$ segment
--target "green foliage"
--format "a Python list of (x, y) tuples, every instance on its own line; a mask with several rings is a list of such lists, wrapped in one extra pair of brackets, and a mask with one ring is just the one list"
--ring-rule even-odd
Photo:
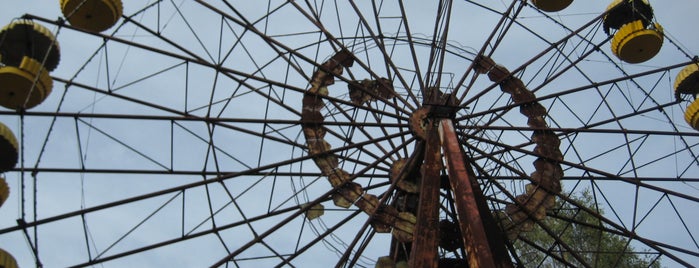
[[(513, 244), (519, 253), (520, 261), (524, 267), (562, 267), (567, 266), (584, 267), (583, 263), (593, 267), (660, 267), (660, 263), (655, 254), (644, 252), (637, 252), (630, 243), (630, 239), (612, 231), (599, 220), (596, 216), (581, 209), (569, 203), (559, 201), (553, 211), (554, 215), (546, 218), (543, 222), (546, 227), (536, 226), (533, 231), (521, 233), (520, 238)], [(580, 195), (570, 197), (579, 204), (603, 215), (603, 210), (596, 208), (593, 198), (587, 191)]]

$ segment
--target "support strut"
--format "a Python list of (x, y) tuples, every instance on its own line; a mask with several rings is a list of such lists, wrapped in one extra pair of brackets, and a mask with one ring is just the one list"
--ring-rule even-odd
[(420, 196), (418, 206), (416, 226), (409, 263), (409, 267), (438, 267), (438, 254), (437, 250), (439, 235), (439, 212), (440, 172), (442, 168), (440, 147), (440, 143), (436, 126), (430, 124), (427, 129), (424, 162), (421, 169)]
[(425, 131), (424, 161), (421, 168), (420, 196), (416, 214), (417, 218), (409, 262), (410, 267), (438, 268), (439, 264), (438, 246), (440, 233), (439, 224), (440, 172), (446, 167), (453, 195), (458, 224), (462, 235), (461, 240), (467, 255), (466, 259), (470, 267), (501, 268), (507, 268), (514, 267), (505, 246), (505, 238), (491, 214), (479, 185), (456, 135), (452, 118), (431, 117)]
[(466, 156), (461, 147), (454, 128), (452, 119), (439, 119), (439, 134), (451, 187), (454, 193), (454, 198), (459, 224), (467, 254), (470, 267), (513, 267), (510, 257), (505, 247), (504, 237), (499, 230), (495, 221), (492, 216), (472, 170), (466, 160)]

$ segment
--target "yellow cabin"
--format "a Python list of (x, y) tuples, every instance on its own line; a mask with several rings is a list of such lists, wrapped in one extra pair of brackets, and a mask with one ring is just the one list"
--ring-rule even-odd
[(620, 59), (629, 63), (639, 63), (647, 61), (656, 55), (660, 50), (664, 40), (662, 28), (659, 24), (654, 24), (653, 27), (648, 28), (644, 27), (641, 20), (639, 20), (623, 25), (614, 35), (611, 46), (612, 48), (612, 52)]
[(603, 25), (605, 32), (610, 34), (611, 30), (615, 30), (611, 44), (611, 50), (620, 60), (630, 63), (639, 63), (644, 62), (652, 58), (659, 52), (664, 40), (663, 29), (657, 22), (653, 22), (653, 13), (652, 8), (646, 0), (616, 0), (608, 6)]
[(121, 0), (61, 0), (60, 4), (62, 12), (69, 23), (73, 26), (77, 28), (92, 32), (101, 32), (110, 28), (115, 25), (123, 13), (123, 6)]
[(5, 65), (19, 67), (24, 57), (29, 57), (43, 64), (44, 68), (50, 71), (54, 70), (58, 65), (60, 58), (60, 52), (59, 45), (54, 35), (48, 29), (41, 25), (30, 20), (18, 20), (0, 29), (0, 61)]
[(692, 63), (683, 68), (676, 77), (674, 85), (674, 89), (677, 97), (683, 94), (691, 95), (695, 97), (694, 101), (688, 106), (685, 112), (685, 120), (690, 126), (696, 130), (699, 130), (699, 100), (696, 98), (699, 93), (699, 64), (695, 63)]
[(693, 128), (696, 130), (699, 130), (699, 100), (695, 99), (687, 108), (685, 112), (685, 119), (688, 124)]
[(12, 131), (4, 124), (0, 123), (0, 172), (4, 172), (9, 170), (13, 168), (16, 164), (18, 159), (18, 143), (16, 138)]
[(8, 185), (4, 178), (0, 177), (0, 208), (8, 198), (10, 193), (10, 190)]
[(557, 12), (562, 10), (569, 6), (573, 1), (574, 0), (531, 0), (534, 6), (535, 6), (539, 9), (546, 12)]
[(27, 109), (33, 108), (45, 100), (52, 91), (53, 82), (46, 69), (37, 61), (29, 57), (24, 57), (19, 67), (9, 66), (0, 67), (0, 105), (13, 110), (22, 108)]
[(682, 69), (678, 74), (675, 80), (674, 86), (675, 92), (682, 94), (690, 94), (694, 95), (699, 94), (699, 64), (691, 64)]
[(4, 250), (0, 248), (0, 267), (7, 268), (17, 268), (18, 266), (17, 262), (16, 261), (13, 256)]

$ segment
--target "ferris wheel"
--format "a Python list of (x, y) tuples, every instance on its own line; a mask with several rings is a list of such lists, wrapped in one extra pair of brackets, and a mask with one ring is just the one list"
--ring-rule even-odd
[(627, 0), (585, 2), (568, 0), (362, 1), (235, 1), (43, 0), (41, 5), (24, 4), (0, 32), (0, 267), (164, 266), (194, 267), (602, 267), (606, 264), (687, 267), (699, 264), (699, 161), (699, 62), (696, 33), (679, 16), (699, 7), (697, 2), (682, 0), (670, 7), (661, 1)]

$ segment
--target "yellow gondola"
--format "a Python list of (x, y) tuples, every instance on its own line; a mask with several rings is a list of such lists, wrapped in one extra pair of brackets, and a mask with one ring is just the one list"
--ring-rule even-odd
[(41, 25), (30, 20), (18, 20), (0, 29), (0, 39), (3, 43), (0, 43), (0, 61), (5, 65), (18, 67), (21, 63), (24, 57), (29, 57), (39, 62), (43, 62), (44, 68), (50, 71), (54, 70), (57, 66), (60, 59), (60, 49), (55, 37), (48, 29)]
[(656, 55), (660, 50), (664, 40), (662, 27), (657, 23), (652, 27), (644, 27), (642, 20), (638, 20), (624, 25), (615, 33), (611, 43), (612, 51), (619, 59), (629, 63), (639, 63), (647, 61)]
[(699, 99), (695, 99), (687, 108), (685, 112), (685, 119), (688, 124), (693, 128), (696, 130), (699, 130)]
[(659, 51), (662, 45), (664, 39), (662, 27), (657, 23), (653, 23), (653, 10), (647, 0), (614, 0), (607, 8), (607, 13), (604, 18), (603, 23), (603, 28), (606, 33), (611, 34), (612, 29), (616, 30), (612, 39), (611, 46), (612, 51), (620, 60), (630, 63), (640, 63), (648, 60), (655, 56)]
[(691, 95), (699, 94), (699, 64), (691, 64), (682, 69), (678, 74), (675, 80), (674, 86), (676, 93), (687, 94), (693, 94)]
[(52, 90), (52, 80), (47, 71), (39, 62), (29, 57), (24, 57), (19, 67), (9, 66), (0, 67), (0, 105), (10, 109), (17, 109), (21, 108), (28, 109), (35, 107), (48, 97)]
[(61, 0), (60, 4), (62, 12), (70, 24), (77, 28), (92, 32), (101, 32), (110, 28), (119, 20), (123, 13), (123, 8), (121, 0)]
[(562, 10), (569, 6), (573, 1), (574, 0), (531, 0), (534, 5), (535, 6), (539, 9), (546, 12), (557, 12)]
[(0, 248), (0, 267), (7, 268), (17, 268), (18, 266), (16, 261), (13, 256), (4, 250)]
[(4, 172), (9, 170), (13, 168), (16, 164), (18, 159), (18, 143), (16, 138), (12, 131), (4, 124), (0, 123), (0, 172)]
[(10, 190), (8, 185), (4, 178), (0, 177), (0, 208), (8, 198), (10, 193)]

